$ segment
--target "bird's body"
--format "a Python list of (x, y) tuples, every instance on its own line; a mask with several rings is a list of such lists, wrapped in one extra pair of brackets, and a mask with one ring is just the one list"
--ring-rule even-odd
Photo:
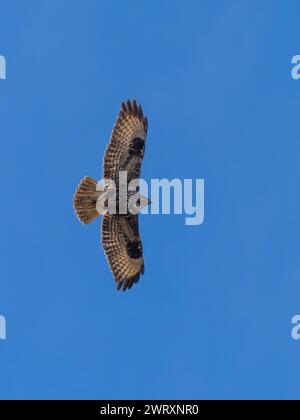
[[(84, 224), (88, 224), (97, 218), (99, 214), (103, 214), (102, 227), (102, 245), (118, 288), (125, 290), (132, 287), (134, 283), (138, 282), (141, 274), (144, 274), (144, 265), (143, 252), (138, 225), (138, 210), (148, 203), (142, 196), (138, 197), (133, 209), (127, 205), (131, 199), (136, 195), (136, 191), (129, 191), (126, 187), (126, 196), (122, 195), (122, 184), (120, 174), (126, 175), (125, 183), (127, 188), (131, 182), (140, 178), (141, 163), (144, 155), (148, 124), (147, 118), (143, 116), (142, 108), (134, 101), (127, 101), (126, 105), (122, 102), (122, 107), (112, 132), (110, 140), (103, 159), (103, 177), (104, 183), (102, 187), (89, 177), (85, 177), (79, 185), (74, 195), (74, 209), (80, 221)], [(109, 197), (113, 191), (117, 200), (111, 201)]]

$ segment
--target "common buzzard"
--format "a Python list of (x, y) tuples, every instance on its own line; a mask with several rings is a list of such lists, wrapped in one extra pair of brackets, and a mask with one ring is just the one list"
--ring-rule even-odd
[[(129, 211), (128, 202), (132, 193), (128, 192), (125, 196), (125, 213), (120, 211), (120, 206), (124, 204), (119, 198), (120, 186), (119, 174), (124, 171), (127, 175), (127, 184), (140, 178), (141, 165), (144, 155), (148, 124), (147, 117), (144, 117), (142, 109), (135, 101), (128, 100), (127, 104), (123, 103), (104, 156), (103, 165), (103, 180), (112, 180), (115, 186), (114, 191), (117, 197), (113, 213), (108, 206), (103, 209), (102, 231), (102, 245), (118, 289), (129, 289), (139, 281), (140, 275), (144, 273), (144, 266), (143, 251), (138, 224), (138, 210), (149, 204), (149, 200), (141, 196), (137, 199), (136, 212)], [(106, 185), (101, 189), (91, 177), (85, 177), (80, 183), (74, 195), (73, 203), (76, 214), (81, 223), (87, 224), (99, 217), (98, 199), (109, 193), (111, 187)]]

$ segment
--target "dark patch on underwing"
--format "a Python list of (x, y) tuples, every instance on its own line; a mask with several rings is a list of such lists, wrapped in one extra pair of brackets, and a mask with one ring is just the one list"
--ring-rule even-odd
[(141, 241), (137, 240), (133, 240), (135, 241), (129, 241), (126, 246), (128, 255), (131, 257), (129, 258), (138, 259), (142, 257), (143, 250), (142, 249), (142, 245)]
[(132, 155), (137, 156), (143, 159), (145, 147), (145, 141), (142, 139), (138, 137), (135, 137), (131, 142), (129, 150), (129, 153)]

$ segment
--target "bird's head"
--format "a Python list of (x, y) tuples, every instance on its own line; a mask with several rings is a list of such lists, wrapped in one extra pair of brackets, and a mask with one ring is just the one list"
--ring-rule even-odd
[(139, 194), (138, 198), (129, 204), (129, 210), (134, 214), (138, 213), (141, 210), (147, 206), (151, 204), (151, 200)]

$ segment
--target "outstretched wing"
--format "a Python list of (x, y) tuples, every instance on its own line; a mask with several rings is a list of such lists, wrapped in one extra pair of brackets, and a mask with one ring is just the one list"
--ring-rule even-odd
[(102, 239), (103, 249), (106, 255), (110, 267), (116, 282), (118, 290), (123, 286), (124, 291), (128, 288), (130, 289), (133, 285), (133, 284), (138, 282), (141, 274), (144, 274), (144, 268), (143, 251), (138, 226), (138, 215), (111, 215), (107, 213), (104, 215), (102, 223)]
[(105, 153), (103, 164), (103, 179), (113, 180), (118, 187), (119, 171), (127, 171), (127, 179), (129, 183), (131, 180), (140, 178), (140, 171), (145, 149), (145, 143), (148, 126), (147, 118), (143, 116), (142, 106), (138, 105), (134, 99), (132, 103), (128, 100), (126, 105), (122, 102), (122, 107), (112, 132), (109, 144)]

